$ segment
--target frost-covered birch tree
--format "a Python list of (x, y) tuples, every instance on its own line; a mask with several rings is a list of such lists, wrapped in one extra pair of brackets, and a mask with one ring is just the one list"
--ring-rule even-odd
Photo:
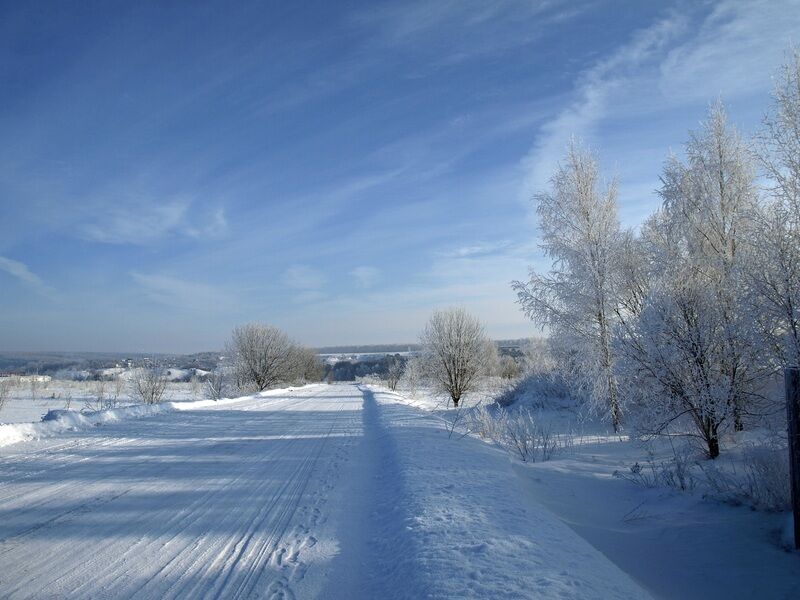
[(772, 111), (764, 118), (764, 127), (756, 139), (757, 155), (764, 173), (770, 182), (768, 200), (760, 219), (756, 220), (751, 259), (748, 272), (754, 295), (754, 305), (762, 313), (766, 334), (778, 366), (800, 366), (800, 52), (792, 48), (774, 87)]
[(616, 207), (617, 186), (613, 179), (607, 186), (602, 184), (597, 160), (594, 155), (574, 140), (569, 146), (565, 160), (551, 178), (551, 190), (535, 195), (542, 242), (540, 246), (552, 261), (552, 268), (545, 274), (531, 269), (528, 282), (513, 282), (520, 305), (527, 316), (540, 326), (548, 328), (552, 336), (559, 339), (560, 344), (577, 350), (582, 360), (579, 373), (574, 373), (585, 385), (594, 406), (607, 415), (616, 432), (620, 428), (622, 411), (617, 380), (615, 375), (612, 336), (615, 307), (613, 261), (619, 245), (621, 236)]
[(727, 427), (741, 428), (743, 416), (758, 398), (759, 385), (766, 375), (760, 345), (753, 327), (754, 318), (747, 304), (743, 273), (747, 248), (748, 222), (758, 209), (753, 169), (746, 146), (727, 121), (723, 105), (714, 104), (701, 131), (691, 136), (684, 162), (673, 156), (667, 162), (662, 177), (662, 209), (645, 224), (642, 243), (648, 254), (649, 284), (639, 317), (625, 331), (620, 346), (626, 373), (639, 391), (639, 403), (651, 419), (652, 431), (661, 432), (684, 417), (694, 426), (691, 434), (701, 438), (711, 459), (719, 455), (720, 436)]

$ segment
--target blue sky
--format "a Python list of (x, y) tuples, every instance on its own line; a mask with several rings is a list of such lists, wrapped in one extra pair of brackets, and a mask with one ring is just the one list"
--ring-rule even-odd
[(525, 277), (529, 265), (541, 265), (531, 195), (545, 185), (571, 134), (581, 136), (599, 153), (606, 175), (620, 178), (620, 215), (625, 225), (636, 226), (655, 206), (659, 171), (670, 149), (679, 153), (689, 133), (702, 120), (709, 102), (721, 96), (742, 132), (754, 132), (769, 101), (770, 79), (800, 31), (800, 2), (427, 1), (400, 2), (0, 2), (0, 254), (0, 350), (195, 351), (220, 348), (234, 325), (256, 319), (278, 325), (302, 342), (314, 345), (413, 341), (433, 308), (461, 304), (482, 318), (493, 337), (519, 337), (537, 333), (518, 311), (509, 281)]

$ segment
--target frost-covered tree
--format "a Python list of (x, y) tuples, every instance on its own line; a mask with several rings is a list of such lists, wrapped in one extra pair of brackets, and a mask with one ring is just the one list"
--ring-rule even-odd
[(436, 311), (431, 317), (420, 337), (420, 342), (424, 349), (423, 359), (426, 373), (437, 390), (448, 395), (456, 408), (465, 393), (473, 389), (482, 375), (492, 368), (493, 359), (496, 355), (494, 344), (487, 337), (481, 322), (462, 308), (452, 308)]
[(499, 358), (498, 371), (499, 376), (505, 379), (514, 379), (519, 377), (521, 370), (518, 362), (511, 356), (506, 355)]
[(580, 370), (574, 374), (587, 389), (593, 405), (607, 415), (616, 432), (621, 425), (622, 411), (617, 380), (615, 375), (612, 336), (615, 315), (614, 268), (613, 262), (621, 237), (616, 207), (617, 183), (602, 184), (597, 160), (592, 153), (573, 141), (568, 148), (566, 157), (551, 179), (551, 190), (535, 195), (542, 242), (540, 246), (553, 262), (549, 272), (541, 273), (531, 269), (528, 282), (513, 282), (520, 305), (527, 316), (542, 327), (547, 327), (562, 347), (569, 347), (577, 351), (581, 360)]
[(748, 222), (758, 209), (753, 167), (747, 150), (739, 135), (728, 125), (722, 104), (714, 105), (700, 133), (693, 134), (686, 148), (686, 161), (671, 156), (662, 174), (662, 209), (645, 224), (640, 244), (647, 254), (649, 285), (639, 309), (639, 318), (624, 325), (619, 347), (624, 359), (622, 369), (638, 391), (639, 405), (646, 410), (653, 431), (659, 432), (685, 417), (694, 426), (692, 434), (702, 439), (710, 458), (718, 457), (721, 433), (730, 426), (741, 428), (743, 416), (758, 398), (759, 385), (765, 375), (760, 343), (754, 332), (752, 314), (748, 309), (743, 274), (746, 257)]
[(392, 391), (396, 391), (399, 382), (403, 375), (405, 364), (403, 360), (398, 357), (390, 357), (386, 375), (386, 383), (388, 388)]
[(752, 248), (752, 258), (748, 272), (754, 296), (754, 304), (762, 314), (764, 326), (775, 357), (780, 365), (800, 366), (800, 52), (792, 48), (774, 87), (772, 111), (764, 118), (764, 128), (756, 138), (757, 154), (761, 166), (770, 183), (769, 199), (760, 219), (756, 220)]
[(294, 346), (294, 354), (292, 360), (294, 373), (293, 380), (300, 382), (316, 382), (321, 381), (325, 373), (324, 365), (321, 359), (313, 349), (297, 345)]
[(422, 356), (412, 356), (406, 361), (401, 378), (398, 385), (410, 392), (412, 396), (416, 396), (418, 389), (423, 381), (425, 374), (425, 370)]
[(285, 333), (273, 326), (257, 323), (251, 323), (234, 328), (227, 353), (231, 356), (237, 387), (241, 390), (262, 391), (279, 383), (295, 380), (299, 372), (297, 346)]

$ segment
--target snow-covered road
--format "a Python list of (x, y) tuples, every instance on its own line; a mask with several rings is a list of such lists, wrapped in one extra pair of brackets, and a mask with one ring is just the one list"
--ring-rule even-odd
[(305, 565), (301, 559), (302, 549), (312, 547), (316, 541), (312, 534), (327, 510), (325, 500), (354, 435), (360, 434), (362, 397), (357, 389), (319, 386), (240, 402), (214, 409), (137, 419), (7, 450), (0, 463), (0, 597), (126, 597), (165, 598), (290, 596), (290, 589), (303, 589)]
[(127, 420), (6, 447), (0, 455), (0, 597), (21, 598), (309, 598), (532, 597), (551, 598), (647, 598), (629, 578), (550, 514), (526, 502), (506, 457), (476, 440), (451, 440), (435, 418), (398, 401), (396, 396), (351, 385), (320, 385), (274, 392), (214, 407)]

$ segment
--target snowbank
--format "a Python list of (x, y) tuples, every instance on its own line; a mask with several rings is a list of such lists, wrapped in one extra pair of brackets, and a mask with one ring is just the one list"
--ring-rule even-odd
[[(139, 404), (120, 408), (89, 412), (73, 410), (50, 410), (42, 418), (41, 422), (0, 424), (0, 447), (25, 441), (51, 437), (66, 432), (79, 430), (128, 419), (151, 416), (168, 412), (193, 410), (227, 405), (253, 398), (249, 397), (215, 400), (203, 400), (179, 402), (164, 402), (152, 405)], [(277, 392), (286, 390), (273, 390)]]

